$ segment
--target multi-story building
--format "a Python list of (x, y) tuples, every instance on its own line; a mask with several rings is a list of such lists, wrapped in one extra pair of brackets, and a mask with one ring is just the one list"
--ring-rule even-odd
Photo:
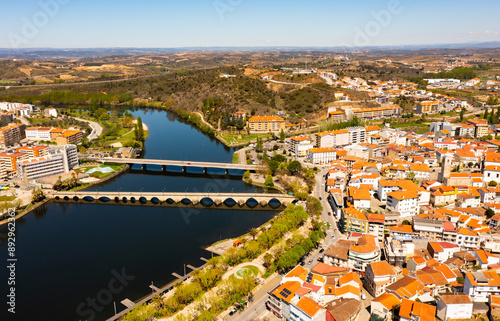
[(379, 107), (371, 108), (357, 108), (349, 109), (345, 110), (346, 114), (346, 118), (351, 119), (355, 117), (359, 119), (377, 119), (384, 118), (399, 117), (401, 114), (401, 107), (394, 105), (390, 105), (388, 106)]
[(24, 146), (16, 149), (16, 152), (22, 153), (26, 153), (27, 154), (29, 158), (44, 156), (48, 154), (48, 147), (46, 146)]
[(295, 293), (301, 286), (300, 282), (296, 281), (287, 281), (282, 284), (278, 285), (274, 290), (268, 293), (268, 300), (266, 303), (266, 307), (277, 317), (281, 319), (290, 320), (290, 304), (291, 300), (295, 297)]
[(266, 133), (270, 132), (277, 133), (285, 129), (285, 120), (278, 116), (254, 116), (249, 119), (248, 122), (249, 129), (251, 133)]
[(333, 148), (345, 146), (350, 144), (350, 135), (348, 129), (342, 129), (340, 130), (328, 131), (315, 134), (315, 139), (316, 147), (320, 148), (329, 147)]
[(350, 144), (355, 144), (362, 143), (366, 141), (366, 132), (365, 128), (361, 126), (356, 126), (358, 127), (350, 127), (346, 129), (349, 131), (349, 140)]
[(83, 137), (83, 132), (80, 130), (64, 130), (61, 134), (54, 137), (53, 140), (60, 146), (71, 144), (79, 144), (81, 141)]
[(419, 103), (418, 103), (416, 107), (416, 113), (419, 114), (432, 114), (439, 113), (444, 105), (441, 102), (437, 101), (424, 101)]
[(453, 257), (453, 254), (460, 251), (460, 249), (456, 244), (449, 242), (436, 242), (430, 241), (427, 246), (427, 249), (430, 255), (439, 262), (444, 262), (450, 258)]
[(468, 295), (473, 302), (487, 302), (491, 295), (500, 295), (500, 276), (495, 272), (484, 272), (478, 271), (476, 272), (470, 272), (465, 274), (464, 293)]
[(354, 231), (364, 233), (369, 233), (369, 222), (367, 218), (363, 213), (356, 209), (351, 207), (349, 207), (342, 210), (341, 218), (339, 222), (340, 228), (344, 231), (349, 231), (347, 232)]
[(389, 211), (396, 212), (402, 217), (407, 217), (415, 215), (419, 213), (419, 195), (417, 191), (395, 191), (387, 194), (387, 208)]
[(28, 180), (35, 179), (69, 172), (74, 167), (78, 164), (78, 157), (76, 145), (66, 145), (64, 146), (48, 148), (48, 154), (45, 156), (18, 161), (17, 173), (19, 178), (23, 180)]
[(464, 227), (458, 229), (457, 234), (456, 244), (462, 248), (467, 249), (469, 250), (474, 249), (479, 247), (479, 237), (477, 233), (478, 232), (472, 231)]
[(308, 297), (301, 297), (295, 296), (292, 300), (290, 306), (290, 321), (321, 321), (325, 320), (326, 316), (326, 309), (321, 306), (314, 300)]
[(441, 240), (443, 232), (443, 222), (438, 220), (434, 220), (428, 219), (423, 218), (413, 217), (413, 228), (414, 232), (419, 234), (422, 238), (435, 239)]
[(296, 145), (301, 144), (309, 144), (311, 143), (311, 139), (302, 135), (298, 136), (295, 136), (291, 137), (288, 146), (288, 151), (294, 153), (296, 152)]
[(474, 137), (479, 138), (487, 135), (488, 133), (488, 128), (489, 126), (487, 120), (483, 119), (469, 119), (468, 118), (467, 123), (474, 126), (475, 128)]
[(364, 285), (365, 289), (374, 297), (378, 296), (385, 292), (386, 286), (395, 282), (396, 280), (396, 273), (386, 261), (382, 261), (378, 262), (373, 262), (368, 265), (365, 270)]
[(330, 163), (334, 160), (336, 159), (336, 149), (327, 147), (323, 147), (325, 148), (313, 148), (308, 150), (307, 155), (307, 161), (313, 164), (326, 164)]
[(50, 141), (52, 140), (51, 133), (52, 127), (28, 127), (30, 128), (26, 128), (26, 138), (29, 140), (37, 140)]
[(356, 271), (364, 273), (367, 265), (371, 263), (380, 261), (381, 253), (379, 248), (375, 237), (368, 234), (358, 239), (356, 244), (350, 246), (348, 255), (349, 259), (348, 261), (349, 267)]
[(410, 240), (393, 239), (392, 237), (388, 237), (385, 241), (385, 249), (386, 259), (389, 264), (402, 267), (406, 263), (408, 259), (414, 255), (414, 249), (415, 251), (414, 243)]
[(10, 124), (10, 125), (0, 128), (0, 146), (9, 146), (18, 143), (23, 139), (26, 137), (25, 131), (26, 127), (24, 124)]
[(369, 223), (369, 229), (368, 234), (370, 234), (376, 236), (380, 241), (383, 240), (384, 236), (385, 222), (385, 215), (383, 214), (377, 214), (369, 213), (365, 215), (368, 219)]
[(4, 153), (0, 153), (0, 159), (4, 164), (6, 170), (10, 172), (12, 172), (10, 171), (16, 172), (18, 167), (18, 162), (20, 161), (28, 158), (28, 156), (26, 153), (22, 153), (16, 152), (15, 153), (3, 152)]

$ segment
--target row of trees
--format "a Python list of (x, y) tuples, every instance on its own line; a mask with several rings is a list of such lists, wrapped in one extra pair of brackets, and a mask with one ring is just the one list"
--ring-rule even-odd
[(63, 181), (61, 176), (58, 176), (58, 178), (54, 185), (53, 184), (53, 189), (57, 191), (66, 190), (70, 190), (79, 186), (80, 186), (79, 180), (75, 172), (71, 172), (71, 178), (69, 178), (64, 180)]
[(495, 109), (492, 109), (492, 110), (491, 114), (488, 109), (489, 108), (486, 108), (482, 118), (487, 120), (489, 124), (497, 124), (500, 119), (500, 107), (498, 107), (495, 113)]

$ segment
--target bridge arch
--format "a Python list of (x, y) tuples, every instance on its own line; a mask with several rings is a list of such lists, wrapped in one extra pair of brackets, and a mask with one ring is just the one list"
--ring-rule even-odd
[(281, 201), (275, 198), (272, 198), (272, 199), (268, 201), (268, 205), (272, 208), (275, 209), (279, 208), (282, 204)]
[(258, 201), (253, 198), (249, 198), (246, 202), (246, 205), (251, 208), (255, 208), (259, 203)]
[(209, 197), (205, 197), (200, 200), (200, 204), (203, 206), (208, 207), (212, 206), (214, 203), (214, 201)]
[(222, 202), (228, 207), (232, 207), (238, 203), (232, 198), (227, 198)]

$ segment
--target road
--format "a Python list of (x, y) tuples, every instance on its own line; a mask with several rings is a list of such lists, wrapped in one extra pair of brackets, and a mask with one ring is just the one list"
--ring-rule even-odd
[(234, 315), (225, 317), (224, 320), (230, 321), (234, 320), (243, 321), (254, 320), (260, 317), (268, 311), (265, 305), (268, 297), (267, 293), (276, 287), (280, 282), (282, 278), (282, 275), (278, 275), (270, 280), (266, 280), (267, 282), (264, 286), (257, 291), (254, 296), (253, 301), (241, 314), (237, 313)]
[(267, 80), (270, 82), (278, 84), (290, 85), (301, 86), (307, 86), (311, 84), (312, 83), (292, 83), (279, 81), (271, 80)]
[(96, 122), (80, 118), (74, 117), (73, 118), (79, 121), (86, 122), (89, 124), (92, 129), (92, 131), (88, 137), (88, 140), (91, 141), (98, 138), (102, 133), (103, 128), (102, 127), (101, 125)]
[(15, 117), (15, 119), (17, 119), (21, 121), (21, 123), (27, 126), (29, 126), (32, 124), (23, 116), (21, 117)]
[[(337, 225), (337, 220), (333, 214), (333, 210), (328, 202), (328, 194), (325, 189), (326, 179), (325, 177), (328, 173), (328, 167), (318, 167), (322, 171), (316, 175), (316, 183), (313, 192), (313, 196), (319, 199), (323, 207), (323, 210), (321, 216), (322, 221), (330, 223), (331, 229), (327, 233), (327, 237), (323, 246), (326, 248), (336, 242), (330, 237), (333, 235), (335, 236), (335, 240), (344, 236), (338, 231)], [(332, 215), (328, 215), (328, 213), (332, 213)]]

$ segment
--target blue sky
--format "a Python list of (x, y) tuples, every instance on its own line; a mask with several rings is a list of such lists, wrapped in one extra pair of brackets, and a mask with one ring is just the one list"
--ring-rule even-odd
[(265, 46), (391, 46), (398, 45), (500, 41), (500, 24), (496, 15), (500, 10), (500, 0), (473, 1), (451, 0), (354, 0), (348, 1), (326, 0), (266, 0), (145, 0), (139, 1), (117, 0), (17, 0), (2, 2), (2, 18), (0, 22), (0, 48), (21, 47), (89, 48), (98, 47), (156, 47)]

